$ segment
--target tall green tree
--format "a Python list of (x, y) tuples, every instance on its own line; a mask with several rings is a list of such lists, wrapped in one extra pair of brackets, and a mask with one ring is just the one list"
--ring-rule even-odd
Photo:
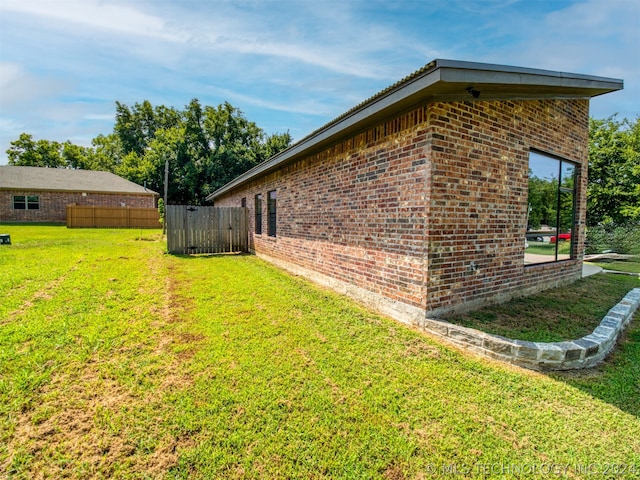
[(194, 203), (190, 194), (190, 186), (187, 178), (183, 175), (178, 162), (179, 153), (184, 149), (185, 132), (183, 126), (157, 130), (155, 138), (151, 142), (148, 149), (139, 165), (149, 188), (163, 195), (165, 166), (168, 161), (170, 181), (168, 187), (168, 197), (173, 204), (190, 204)]
[(92, 140), (92, 148), (87, 150), (89, 170), (107, 171), (114, 173), (118, 171), (123, 159), (123, 148), (118, 135), (114, 133), (107, 135), (99, 135)]
[(202, 105), (197, 98), (180, 110), (162, 105), (154, 107), (148, 100), (130, 106), (116, 101), (115, 125), (110, 135), (98, 135), (92, 142), (92, 147), (86, 148), (68, 142), (62, 143), (34, 139), (24, 132), (12, 145), (8, 152), (10, 164), (72, 168), (110, 171), (160, 193), (164, 193), (164, 179), (165, 163), (169, 161), (169, 203), (202, 204), (207, 195), (249, 169), (291, 145), (291, 136), (287, 133), (268, 136), (254, 123), (245, 118), (242, 112), (227, 102), (216, 107)]
[(640, 116), (633, 122), (626, 119), (620, 120), (613, 116), (602, 120), (590, 119), (589, 130), (589, 172), (587, 214), (587, 225), (592, 226), (603, 224), (620, 224), (630, 221), (640, 221)]
[(65, 141), (61, 147), (61, 156), (65, 166), (74, 169), (83, 169), (88, 170), (92, 169), (91, 160), (90, 149), (74, 144), (69, 141)]
[(155, 107), (155, 109), (147, 99), (140, 103), (136, 103), (131, 107), (116, 101), (116, 122), (114, 128), (114, 133), (119, 137), (122, 148), (125, 155), (133, 152), (141, 158), (144, 154), (145, 150), (153, 139), (157, 130), (163, 128), (170, 128), (178, 125), (181, 120), (181, 115), (176, 109), (163, 106)]
[(17, 140), (11, 142), (9, 148), (6, 152), (8, 156), (8, 164), (16, 166), (28, 166), (58, 168), (66, 166), (62, 154), (62, 145), (58, 142), (46, 140), (34, 140), (30, 134), (22, 133)]

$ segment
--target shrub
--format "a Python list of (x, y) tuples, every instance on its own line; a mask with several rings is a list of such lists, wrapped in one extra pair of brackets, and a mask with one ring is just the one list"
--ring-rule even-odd
[(600, 225), (593, 227), (588, 227), (586, 237), (585, 254), (596, 254), (608, 251), (621, 254), (640, 254), (640, 223), (636, 222), (632, 222), (621, 225), (611, 224)]

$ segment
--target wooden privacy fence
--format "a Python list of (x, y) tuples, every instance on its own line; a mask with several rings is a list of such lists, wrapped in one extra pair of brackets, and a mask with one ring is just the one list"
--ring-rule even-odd
[(67, 228), (162, 228), (159, 219), (159, 213), (157, 209), (153, 208), (127, 207), (103, 207), (72, 205), (68, 205), (66, 210)]
[(167, 245), (169, 253), (186, 254), (248, 252), (248, 228), (247, 209), (242, 207), (213, 207), (174, 205), (168, 205), (166, 209), (167, 231)]

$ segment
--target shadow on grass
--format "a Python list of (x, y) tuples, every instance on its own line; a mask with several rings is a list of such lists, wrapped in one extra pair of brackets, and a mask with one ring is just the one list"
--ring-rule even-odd
[(229, 252), (215, 253), (193, 254), (183, 254), (167, 252), (167, 254), (173, 257), (182, 259), (191, 260), (216, 259), (232, 257), (239, 257), (254, 256), (253, 254), (245, 252)]
[(591, 369), (550, 373), (549, 376), (581, 390), (599, 399), (617, 407), (621, 410), (634, 416), (640, 418), (640, 315), (636, 314), (627, 329), (620, 337), (615, 349), (605, 360), (602, 364)]

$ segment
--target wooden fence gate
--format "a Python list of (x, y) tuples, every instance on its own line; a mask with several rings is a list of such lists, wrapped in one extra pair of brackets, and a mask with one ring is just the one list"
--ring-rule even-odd
[(242, 207), (213, 207), (174, 205), (167, 205), (166, 210), (167, 232), (167, 245), (169, 253), (184, 254), (192, 254), (238, 252), (248, 252), (248, 232), (247, 209)]

